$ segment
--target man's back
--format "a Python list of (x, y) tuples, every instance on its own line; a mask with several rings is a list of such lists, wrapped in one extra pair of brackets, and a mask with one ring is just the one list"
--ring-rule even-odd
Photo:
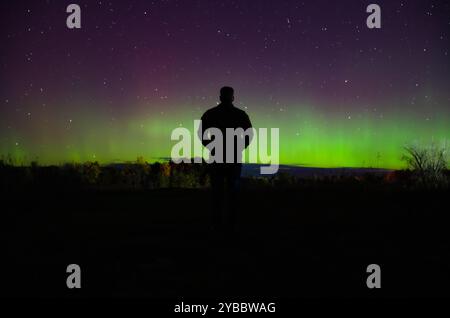
[[(235, 129), (242, 128), (244, 131), (252, 127), (250, 120), (246, 112), (238, 108), (231, 104), (226, 104), (222, 103), (206, 111), (202, 117), (202, 135), (208, 128), (217, 128), (222, 132), (223, 138), (223, 161), (226, 162), (226, 152), (227, 138), (226, 129), (229, 128)], [(238, 152), (243, 150), (247, 147), (251, 140), (247, 137), (244, 142), (242, 149), (238, 149), (238, 144), (237, 137), (235, 137), (234, 144), (234, 163), (237, 163), (237, 158)], [(205, 146), (211, 141), (203, 139), (203, 143)]]
[(245, 130), (251, 127), (251, 124), (248, 115), (242, 110), (232, 105), (219, 104), (219, 105), (210, 109), (206, 111), (202, 117), (202, 124), (204, 130), (213, 127), (220, 129), (225, 137), (225, 132), (226, 128), (242, 128)]

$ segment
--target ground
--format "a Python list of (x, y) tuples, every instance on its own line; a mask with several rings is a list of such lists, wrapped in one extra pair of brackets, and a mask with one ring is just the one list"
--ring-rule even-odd
[[(10, 296), (73, 298), (78, 297), (132, 297), (160, 299), (183, 296), (214, 298), (231, 296), (324, 298), (449, 296), (449, 246), (447, 206), (448, 190), (406, 190), (399, 187), (368, 187), (359, 184), (333, 185), (287, 188), (242, 188), (238, 226), (234, 233), (222, 232), (211, 229), (208, 214), (208, 189), (165, 189), (146, 191), (105, 191), (89, 190), (73, 192), (36, 190), (8, 194), (4, 199), (2, 230), (7, 245), (3, 250), (3, 295)], [(82, 271), (82, 289), (69, 291), (66, 286), (66, 266), (73, 263), (79, 264)], [(381, 290), (368, 289), (366, 285), (366, 269), (369, 264), (381, 265)]]

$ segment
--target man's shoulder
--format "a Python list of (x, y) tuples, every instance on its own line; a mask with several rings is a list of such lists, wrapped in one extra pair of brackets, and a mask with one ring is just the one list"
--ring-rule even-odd
[(243, 115), (248, 116), (246, 112), (243, 110), (235, 106), (233, 106), (233, 108), (235, 112), (241, 114), (239, 115)]
[(245, 120), (249, 117), (245, 111), (235, 106), (234, 106), (230, 108), (229, 112), (233, 114), (231, 115), (236, 118), (240, 118), (241, 120)]
[(214, 106), (216, 107), (213, 107), (205, 111), (202, 116), (203, 119), (208, 117), (215, 116), (216, 113), (217, 115), (218, 108), (217, 110), (218, 106)]
[(235, 106), (227, 107), (221, 106), (220, 104), (207, 110), (205, 112), (201, 118), (220, 116), (228, 114), (233, 114), (233, 116), (246, 117), (248, 117), (247, 113), (243, 110)]

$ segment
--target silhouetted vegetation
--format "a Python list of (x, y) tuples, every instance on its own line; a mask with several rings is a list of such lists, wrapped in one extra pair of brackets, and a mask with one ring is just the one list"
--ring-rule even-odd
[[(102, 165), (97, 162), (74, 163), (57, 166), (40, 166), (36, 161), (27, 166), (17, 166), (0, 159), (0, 171), (1, 187), (3, 191), (19, 191), (30, 188), (43, 189), (72, 190), (90, 189), (99, 190), (146, 190), (166, 188), (208, 188), (210, 183), (207, 164), (175, 164), (171, 162), (158, 162), (150, 164), (140, 157), (133, 163)], [(408, 159), (410, 170), (391, 171), (381, 174), (369, 173), (352, 175), (347, 173), (342, 175), (302, 177), (294, 175), (288, 172), (280, 172), (272, 176), (244, 177), (241, 186), (252, 189), (267, 188), (287, 189), (292, 188), (321, 188), (329, 186), (339, 186), (350, 187), (355, 186), (374, 187), (390, 185), (405, 188), (421, 185), (440, 187), (448, 184), (449, 174), (443, 165), (439, 152), (422, 152), (414, 148), (408, 148), (412, 157)]]
[(403, 160), (407, 162), (408, 167), (413, 173), (413, 181), (420, 186), (434, 188), (439, 187), (448, 186), (448, 175), (447, 171), (448, 159), (448, 153), (446, 144), (440, 145), (433, 143), (428, 146), (414, 145), (405, 146), (406, 153), (403, 157)]
[(140, 157), (136, 162), (132, 163), (101, 165), (97, 162), (86, 162), (81, 164), (73, 163), (56, 166), (39, 166), (37, 162), (32, 162), (30, 166), (16, 166), (0, 159), (0, 172), (1, 186), (4, 191), (21, 190), (28, 188), (55, 189), (92, 189), (131, 190), (143, 190), (165, 188), (202, 188), (208, 186), (209, 182), (204, 165), (175, 164), (171, 162), (157, 163), (151, 164), (146, 162)]

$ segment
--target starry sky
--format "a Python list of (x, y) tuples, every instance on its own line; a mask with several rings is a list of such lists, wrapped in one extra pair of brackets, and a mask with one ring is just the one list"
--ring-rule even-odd
[[(248, 113), (255, 127), (280, 127), (280, 163), (324, 167), (364, 167), (399, 168), (403, 166), (401, 159), (404, 144), (439, 142), (450, 138), (450, 3), (446, 1), (409, 0), (369, 1), (347, 0), (335, 1), (215, 0), (107, 1), (17, 0), (1, 2), (1, 20), (0, 155), (19, 164), (36, 160), (42, 164), (93, 161), (104, 163), (132, 161), (141, 155), (150, 162), (170, 156), (172, 129), (182, 126), (192, 129), (194, 119), (199, 119), (204, 111), (217, 104), (219, 87), (229, 85), (235, 87), (236, 105)], [(66, 8), (72, 2), (81, 6), (82, 29), (68, 29)], [(382, 29), (368, 29), (366, 8), (372, 2), (381, 6)]]

